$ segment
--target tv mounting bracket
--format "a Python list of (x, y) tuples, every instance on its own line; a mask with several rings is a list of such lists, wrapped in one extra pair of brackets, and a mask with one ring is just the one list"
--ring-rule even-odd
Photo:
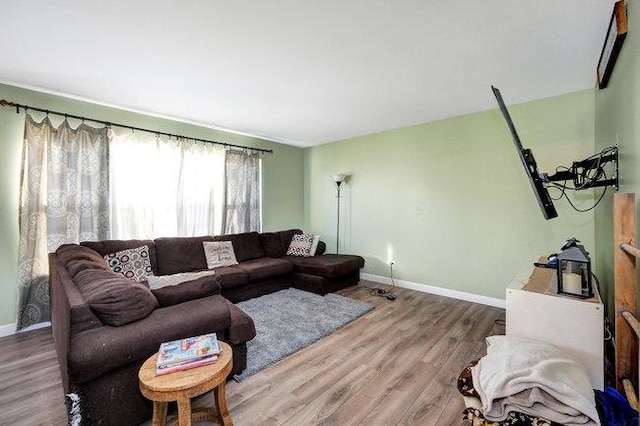
[[(600, 187), (614, 186), (617, 191), (619, 186), (618, 173), (618, 147), (605, 148), (601, 153), (580, 161), (574, 162), (571, 167), (566, 170), (557, 171), (553, 176), (546, 173), (540, 173), (545, 186), (550, 186), (549, 182), (556, 182), (572, 180), (574, 185), (573, 189), (578, 190)], [(611, 162), (614, 168), (613, 177), (609, 178), (604, 174), (603, 167)]]

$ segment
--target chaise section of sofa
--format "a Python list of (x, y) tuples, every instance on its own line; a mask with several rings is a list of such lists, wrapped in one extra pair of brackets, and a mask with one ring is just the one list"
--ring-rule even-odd
[(291, 279), (293, 286), (320, 294), (324, 294), (337, 291), (343, 288), (356, 284), (359, 280), (359, 271), (364, 265), (364, 260), (361, 256), (332, 254), (326, 254), (321, 256), (305, 257), (289, 256), (285, 256), (285, 259), (293, 264), (293, 273)]
[(314, 255), (309, 257), (286, 255), (293, 235), (304, 233), (299, 229), (291, 229), (284, 231), (264, 233), (260, 235), (262, 244), (268, 256), (277, 258), (292, 264), (292, 273), (289, 277), (289, 286), (324, 295), (358, 283), (360, 270), (364, 265), (364, 258), (354, 255), (324, 254), (326, 247), (325, 243), (320, 241)]

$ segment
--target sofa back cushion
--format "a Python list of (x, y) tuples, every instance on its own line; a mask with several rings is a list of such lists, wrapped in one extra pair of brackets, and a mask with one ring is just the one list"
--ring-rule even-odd
[[(220, 282), (220, 278), (216, 275), (205, 275), (188, 281), (184, 281), (174, 285), (168, 285), (150, 290), (158, 301), (160, 307), (165, 307), (205, 297), (211, 295), (220, 293), (221, 289)], [(155, 277), (154, 280), (163, 277)]]
[(260, 234), (260, 238), (267, 256), (274, 258), (278, 258), (285, 255), (294, 235), (303, 233), (303, 231), (298, 229), (291, 229), (289, 230), (274, 232), (268, 232)]
[(318, 244), (314, 255), (319, 256), (324, 254), (326, 250), (326, 244), (324, 241), (320, 240), (319, 242), (318, 240)]
[(92, 310), (104, 324), (114, 326), (121, 326), (147, 317), (152, 311), (158, 307), (158, 302), (149, 289), (142, 284), (114, 274), (113, 272), (101, 269), (88, 269), (78, 272), (73, 279), (80, 292)]
[(186, 272), (198, 271), (207, 269), (207, 262), (205, 256), (203, 244), (204, 241), (213, 241), (213, 236), (201, 236), (199, 237), (166, 237), (154, 239), (156, 250), (156, 257), (158, 268), (158, 275), (168, 275)]
[(214, 241), (231, 241), (232, 243), (236, 259), (239, 262), (265, 257), (268, 256), (267, 255), (262, 245), (259, 232), (248, 232), (239, 234), (219, 235), (214, 237)]
[(100, 254), (89, 248), (75, 244), (65, 244), (56, 249), (56, 254), (60, 263), (66, 267), (70, 275), (73, 277), (80, 271), (88, 269), (100, 269), (109, 271), (110, 269), (105, 259)]
[(93, 241), (84, 241), (79, 244), (81, 245), (90, 248), (96, 252), (103, 256), (129, 249), (134, 249), (146, 245), (149, 249), (149, 257), (154, 275), (158, 273), (156, 254), (156, 248), (153, 240), (133, 240), (117, 240)]

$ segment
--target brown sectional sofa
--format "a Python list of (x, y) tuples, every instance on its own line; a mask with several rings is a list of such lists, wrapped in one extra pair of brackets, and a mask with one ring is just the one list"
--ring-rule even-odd
[[(119, 425), (135, 425), (150, 418), (152, 405), (139, 393), (137, 373), (142, 363), (165, 341), (212, 332), (231, 345), (233, 352), (233, 375), (246, 369), (246, 343), (256, 335), (253, 320), (232, 303), (291, 287), (323, 294), (357, 283), (365, 260), (359, 256), (323, 254), (325, 247), (321, 241), (314, 257), (287, 256), (286, 251), (293, 235), (303, 231), (293, 229), (288, 231), (197, 237), (158, 238), (154, 240), (115, 240), (65, 245), (49, 256), (52, 326), (64, 389), (68, 395), (70, 422), (75, 408), (82, 419), (80, 424)], [(202, 241), (231, 241), (239, 264), (215, 269), (215, 274), (167, 288), (153, 290), (112, 273), (103, 256), (110, 253), (147, 245), (154, 276), (207, 270)]]

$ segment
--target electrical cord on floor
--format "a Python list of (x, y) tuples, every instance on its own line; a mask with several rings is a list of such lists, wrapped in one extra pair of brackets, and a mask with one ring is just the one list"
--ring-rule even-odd
[(383, 297), (387, 294), (387, 290), (377, 287), (372, 287), (364, 286), (365, 290), (367, 290), (368, 293), (373, 296), (378, 296)]
[(368, 293), (373, 296), (385, 297), (389, 300), (395, 300), (397, 297), (393, 291), (395, 287), (395, 282), (393, 276), (393, 270), (394, 262), (390, 262), (390, 277), (392, 285), (390, 291), (379, 287), (373, 287), (363, 286)]

